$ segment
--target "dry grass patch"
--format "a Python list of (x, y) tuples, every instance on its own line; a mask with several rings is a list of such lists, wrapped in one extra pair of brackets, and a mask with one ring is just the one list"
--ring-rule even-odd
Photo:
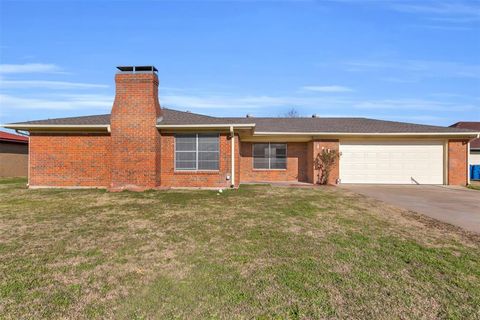
[(213, 191), (161, 191), (109, 193), (99, 190), (25, 190), (23, 180), (0, 180), (0, 316), (7, 319), (28, 318), (121, 318), (129, 319), (200, 318), (283, 318), (300, 319), (333, 318), (378, 318), (389, 319), (478, 318), (480, 301), (480, 240), (478, 236), (407, 211), (398, 209), (342, 189), (330, 188), (297, 188), (258, 186), (244, 186), (237, 191), (227, 191), (220, 195)]

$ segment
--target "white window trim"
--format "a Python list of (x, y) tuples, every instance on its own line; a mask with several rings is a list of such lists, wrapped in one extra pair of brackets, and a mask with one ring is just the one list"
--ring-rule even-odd
[[(217, 133), (212, 133), (204, 132), (206, 133), (202, 133), (199, 135), (208, 134), (214, 134), (217, 136), (218, 150), (218, 169), (198, 169), (198, 153), (199, 155), (198, 146), (198, 141), (199, 133), (191, 133), (191, 135), (195, 135), (196, 139), (195, 160), (195, 169), (181, 169), (177, 168), (176, 163), (176, 157), (177, 149), (176, 151), (177, 134), (174, 135), (174, 172), (219, 172), (220, 170), (220, 135)], [(177, 151), (180, 152), (193, 152), (191, 151)], [(180, 132), (178, 135), (182, 135)]]
[[(285, 160), (286, 158), (285, 164), (285, 168), (281, 169), (275, 169), (277, 168), (272, 169), (271, 167), (270, 148), (271, 142), (254, 142), (256, 143), (252, 143), (252, 169), (255, 171), (286, 171), (288, 168), (288, 143), (277, 142), (273, 142), (273, 144), (284, 144), (285, 146), (285, 156), (286, 154)], [(268, 168), (255, 168), (254, 146), (256, 144), (268, 144), (268, 154), (269, 152), (268, 161)]]

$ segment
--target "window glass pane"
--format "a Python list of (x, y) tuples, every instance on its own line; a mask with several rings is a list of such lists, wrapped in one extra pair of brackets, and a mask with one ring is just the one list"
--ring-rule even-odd
[(253, 154), (254, 158), (260, 158), (265, 157), (263, 158), (268, 158), (268, 144), (254, 144), (253, 147)]
[(198, 149), (198, 170), (219, 170), (219, 138), (218, 134), (199, 134), (198, 137), (199, 144)]
[(270, 169), (286, 169), (286, 144), (270, 144)]
[(268, 154), (269, 156), (268, 144), (262, 144), (264, 143), (260, 144), (254, 144), (253, 147), (253, 165), (254, 169), (269, 169), (269, 163)]
[(253, 163), (254, 169), (269, 169), (269, 162), (268, 158), (254, 158), (254, 162)]
[(196, 168), (196, 162), (194, 161), (181, 161), (177, 160), (176, 163), (176, 170), (195, 170)]
[(176, 155), (176, 160), (181, 161), (191, 161), (195, 162), (196, 158), (196, 153), (194, 152), (177, 152)]
[(198, 157), (198, 169), (201, 170), (218, 170), (219, 168), (219, 164), (218, 166), (219, 160), (219, 153), (217, 152), (199, 152)]
[(198, 140), (197, 138), (197, 134), (177, 134), (175, 137), (175, 146), (176, 150), (175, 159), (175, 168), (178, 170), (219, 170), (219, 134), (198, 134)]
[(198, 149), (200, 151), (219, 151), (219, 138), (217, 134), (199, 134), (198, 139), (199, 146)]
[(254, 169), (286, 169), (286, 148), (287, 148), (286, 144), (278, 143), (273, 143), (269, 144), (254, 144), (253, 149), (253, 161)]
[(198, 165), (198, 169), (201, 170), (218, 170), (219, 168), (218, 161), (214, 160), (215, 161), (207, 161), (203, 160), (205, 161), (199, 161)]
[(218, 161), (219, 156), (218, 152), (199, 152), (198, 156), (198, 160), (201, 161)]
[(274, 158), (270, 159), (270, 168), (273, 169), (286, 169), (286, 158)]
[(286, 144), (270, 144), (270, 157), (273, 158), (286, 158)]
[(176, 151), (175, 156), (175, 169), (180, 170), (196, 170), (196, 134), (179, 134), (175, 136), (175, 147)]
[(194, 134), (181, 134), (175, 136), (176, 150), (179, 151), (195, 151), (196, 149), (196, 135)]

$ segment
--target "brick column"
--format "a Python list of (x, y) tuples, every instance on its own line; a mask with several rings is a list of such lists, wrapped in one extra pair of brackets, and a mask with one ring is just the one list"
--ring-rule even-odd
[(136, 189), (152, 188), (160, 185), (160, 134), (156, 127), (157, 119), (162, 114), (158, 98), (158, 76), (154, 73), (120, 73), (115, 76), (116, 86), (116, 94), (111, 116), (112, 165), (111, 190)]
[(453, 139), (448, 141), (448, 185), (460, 185), (465, 186), (468, 182), (468, 151), (468, 140), (463, 140)]
[[(323, 149), (327, 149), (339, 151), (339, 141), (335, 139), (322, 139), (318, 140), (314, 140), (309, 142), (307, 146), (307, 181), (311, 183), (317, 184), (319, 179), (319, 174), (322, 173), (318, 170), (315, 170), (314, 165), (315, 160), (317, 156)], [(328, 184), (335, 185), (339, 176), (339, 163), (340, 159), (338, 157), (334, 164), (330, 173)]]

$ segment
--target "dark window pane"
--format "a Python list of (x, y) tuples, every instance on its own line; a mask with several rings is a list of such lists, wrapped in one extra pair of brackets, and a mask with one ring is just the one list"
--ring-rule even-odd
[(180, 170), (196, 170), (196, 134), (179, 134), (175, 136), (175, 151), (176, 149), (175, 157), (175, 169)]
[(175, 147), (176, 151), (175, 156), (175, 168), (178, 170), (219, 170), (219, 134), (192, 134), (177, 134), (175, 137)]
[(260, 144), (254, 144), (253, 147), (253, 165), (254, 169), (268, 169), (269, 167), (268, 154), (269, 156), (268, 144), (258, 143)]
[(254, 169), (286, 169), (286, 156), (287, 158), (286, 149), (287, 148), (286, 144), (279, 143), (275, 143), (267, 144), (262, 143), (260, 144), (254, 144), (253, 149), (253, 154), (254, 162), (253, 160)]
[(180, 135), (176, 135), (175, 140), (176, 146), (175, 146), (177, 151), (196, 151), (196, 135), (194, 134), (178, 134)]
[(176, 160), (183, 161), (195, 161), (196, 159), (196, 153), (194, 152), (177, 152), (176, 155)]
[(205, 161), (199, 161), (198, 165), (198, 169), (201, 170), (219, 170), (219, 166), (218, 161), (215, 160), (211, 161), (207, 161), (203, 160)]
[(198, 150), (201, 151), (219, 151), (219, 139), (218, 135), (214, 134), (215, 135), (209, 134), (210, 135), (204, 134), (198, 136), (198, 144), (199, 142)]
[(253, 163), (254, 169), (269, 169), (269, 159), (267, 158), (254, 158), (254, 162)]
[(201, 161), (205, 161), (203, 160), (210, 161), (218, 161), (219, 155), (219, 153), (217, 152), (199, 152), (198, 155), (198, 160)]
[(273, 158), (275, 159), (270, 159), (270, 168), (273, 169), (286, 169), (286, 158)]
[(268, 158), (268, 144), (254, 144), (253, 147), (253, 154), (254, 158), (260, 158), (265, 157), (263, 158)]
[(195, 161), (178, 161), (177, 159), (176, 164), (176, 169), (179, 170), (194, 170), (196, 169), (196, 165)]
[(270, 157), (273, 158), (285, 158), (286, 156), (286, 144), (271, 144), (270, 147)]

